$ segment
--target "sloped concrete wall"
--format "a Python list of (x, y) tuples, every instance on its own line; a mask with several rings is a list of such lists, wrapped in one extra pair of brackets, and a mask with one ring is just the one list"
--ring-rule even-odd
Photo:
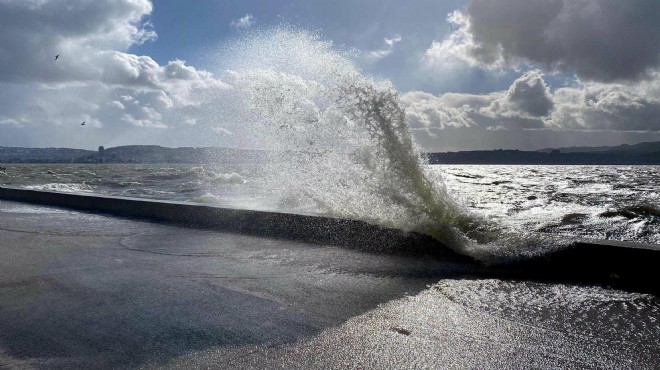
[(101, 195), (42, 191), (5, 187), (0, 187), (0, 199), (44, 205), (63, 207), (85, 211), (106, 213), (126, 217), (162, 222), (190, 227), (203, 228), (283, 239), (347, 247), (375, 252), (442, 255), (465, 260), (466, 258), (454, 253), (429, 236), (382, 227), (361, 221), (317, 216), (241, 209), (182, 202), (153, 200)]

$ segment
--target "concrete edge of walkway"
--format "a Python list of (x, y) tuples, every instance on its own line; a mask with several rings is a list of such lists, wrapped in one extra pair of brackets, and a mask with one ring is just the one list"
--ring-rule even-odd
[(379, 253), (428, 254), (466, 259), (427, 235), (379, 226), (362, 221), (320, 216), (233, 208), (186, 202), (143, 199), (105, 195), (32, 190), (8, 187), (0, 187), (0, 200), (20, 202), (41, 205), (61, 207), (89, 212), (96, 212), (131, 218), (203, 229), (210, 229), (228, 232), (321, 244), (339, 246)]

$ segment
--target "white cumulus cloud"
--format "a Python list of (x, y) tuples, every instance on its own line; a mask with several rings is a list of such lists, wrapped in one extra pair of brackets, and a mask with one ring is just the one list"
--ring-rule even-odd
[(175, 59), (162, 66), (149, 56), (131, 54), (128, 50), (131, 46), (154, 40), (158, 36), (147, 19), (153, 8), (150, 0), (89, 1), (85, 0), (42, 0), (38, 1), (4, 0), (0, 2), (0, 71), (0, 120), (15, 127), (37, 127), (47, 132), (80, 126), (79, 122), (86, 121), (86, 130), (100, 129), (109, 136), (123, 135), (122, 130), (146, 130), (184, 125), (185, 115), (203, 103), (207, 92), (228, 89), (228, 85), (222, 82), (209, 72), (187, 65), (185, 61)]
[(465, 128), (478, 127), (491, 130), (518, 129), (531, 129), (629, 132), (660, 132), (660, 82), (660, 74), (656, 73), (646, 81), (635, 83), (602, 83), (590, 82), (580, 83), (575, 86), (558, 88), (553, 90), (546, 84), (540, 71), (533, 70), (516, 79), (507, 90), (483, 94), (464, 94), (448, 93), (437, 96), (423, 92), (413, 91), (402, 95), (401, 100), (405, 108), (409, 122), (414, 129), (439, 130), (450, 128)]
[(444, 39), (440, 41), (434, 41), (424, 54), (422, 61), (424, 66), (429, 69), (439, 71), (449, 71), (461, 66), (480, 67), (487, 69), (502, 69), (505, 65), (499, 46), (482, 45), (476, 42), (470, 30), (471, 20), (467, 15), (460, 11), (454, 11), (448, 15), (447, 22), (453, 27), (453, 31)]
[(230, 25), (235, 28), (239, 29), (243, 29), (248, 28), (254, 25), (256, 21), (252, 14), (249, 13), (244, 16), (240, 18), (233, 20)]
[(397, 44), (401, 42), (402, 38), (400, 34), (396, 34), (391, 38), (387, 38), (387, 37), (383, 39), (384, 47), (380, 49), (370, 51), (366, 53), (366, 59), (370, 61), (376, 61), (384, 58), (390, 55), (394, 50)]

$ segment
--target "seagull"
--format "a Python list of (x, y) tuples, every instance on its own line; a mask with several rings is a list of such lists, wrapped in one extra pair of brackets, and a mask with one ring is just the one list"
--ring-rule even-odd
[(58, 60), (59, 56), (59, 54), (55, 56), (55, 60)]
[(85, 125), (85, 121), (84, 120), (81, 124), (83, 127)]

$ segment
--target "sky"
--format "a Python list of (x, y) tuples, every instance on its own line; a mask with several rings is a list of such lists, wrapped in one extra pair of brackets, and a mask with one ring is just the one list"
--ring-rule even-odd
[(656, 0), (362, 0), (223, 1), (143, 0), (0, 0), (0, 146), (97, 148), (133, 144), (154, 144), (170, 146), (240, 146), (235, 122), (226, 122), (221, 111), (209, 117), (208, 97), (231, 88), (219, 61), (248, 34), (284, 26), (313, 32), (350, 57), (362, 72), (379, 80), (389, 80), (396, 87), (409, 124), (419, 145), (426, 151), (501, 149), (533, 150), (549, 147), (615, 145), (660, 140), (660, 24), (660, 2)]

